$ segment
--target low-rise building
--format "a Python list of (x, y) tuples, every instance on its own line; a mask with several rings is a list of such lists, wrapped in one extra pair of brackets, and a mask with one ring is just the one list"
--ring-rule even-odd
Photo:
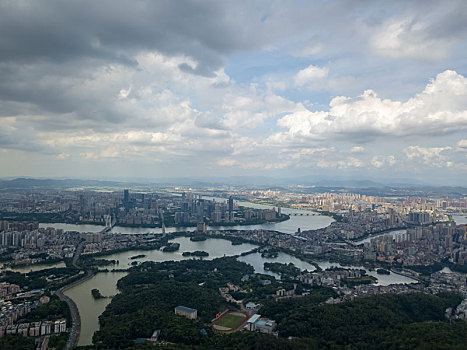
[(196, 319), (197, 317), (197, 311), (198, 310), (183, 306), (176, 306), (174, 312), (175, 310), (175, 314), (186, 317), (190, 319)]
[(267, 318), (262, 317), (258, 314), (255, 314), (249, 318), (245, 326), (246, 329), (250, 331), (255, 331), (263, 333), (271, 334), (275, 332), (276, 326), (276, 322)]

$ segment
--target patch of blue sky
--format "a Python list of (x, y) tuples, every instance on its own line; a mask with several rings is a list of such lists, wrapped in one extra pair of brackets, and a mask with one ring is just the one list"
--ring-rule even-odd
[(259, 52), (240, 53), (231, 55), (227, 59), (225, 70), (230, 77), (239, 83), (262, 82), (265, 76), (275, 76), (285, 72), (294, 76), (298, 71), (307, 67), (311, 64), (319, 66), (327, 64), (326, 60), (310, 60), (310, 58), (296, 57), (276, 51), (269, 51), (263, 50)]

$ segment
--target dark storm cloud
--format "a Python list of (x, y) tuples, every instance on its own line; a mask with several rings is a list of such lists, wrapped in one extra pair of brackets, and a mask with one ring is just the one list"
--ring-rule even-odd
[(245, 49), (252, 46), (251, 34), (246, 36), (229, 24), (229, 16), (234, 15), (224, 10), (222, 2), (167, 1), (129, 1), (125, 0), (99, 1), (70, 1), (50, 0), (48, 1), (4, 1), (0, 6), (0, 60), (26, 63), (41, 60), (64, 61), (90, 57), (131, 63), (135, 51), (156, 50), (168, 55), (187, 55), (198, 61), (199, 65), (195, 69), (185, 66), (181, 68), (200, 74), (208, 75), (222, 66), (224, 55), (238, 49)]
[(454, 0), (445, 2), (433, 1), (427, 2), (424, 6), (420, 7), (420, 2), (417, 3), (417, 8), (421, 11), (414, 17), (418, 19), (425, 17), (433, 17), (433, 21), (426, 30), (426, 35), (431, 37), (440, 38), (444, 38), (451, 37), (453, 34), (467, 31), (467, 2), (463, 0)]
[(31, 152), (38, 152), (51, 155), (57, 154), (57, 151), (37, 139), (34, 129), (28, 125), (21, 125), (23, 127), (12, 130), (9, 129), (5, 130), (0, 127), (0, 149), (11, 149), (24, 151)]
[[(106, 122), (119, 123), (127, 119), (128, 115), (119, 110), (112, 101), (112, 96), (108, 96), (108, 89), (104, 90), (99, 94), (79, 91), (88, 76), (87, 69), (95, 67), (95, 63), (90, 63), (88, 68), (85, 64), (78, 68), (73, 65), (59, 65), (48, 62), (20, 65), (16, 63), (1, 62), (0, 67), (0, 102), (0, 117), (5, 117), (17, 115), (34, 115), (45, 116), (40, 119), (31, 118), (30, 122), (36, 129), (53, 130), (59, 130), (69, 128), (87, 128), (91, 127), (100, 128), (106, 127)], [(114, 95), (118, 93), (118, 87), (115, 87)], [(78, 110), (80, 114), (73, 114)]]
[(301, 35), (310, 31), (315, 35), (325, 37), (333, 42), (345, 32), (353, 32), (348, 20), (361, 17), (367, 22), (377, 23), (394, 14), (418, 13), (418, 18), (429, 16), (435, 17), (427, 35), (438, 37), (446, 37), (465, 29), (467, 5), (466, 1), (452, 1), (442, 4), (438, 1), (396, 1), (382, 5), (367, 1), (340, 1), (308, 3), (295, 2), (286, 4), (265, 2), (248, 3), (249, 6), (238, 6), (238, 2), (216, 1), (173, 1), (169, 0), (149, 1), (112, 0), (94, 1), (90, 0), (74, 1), (48, 0), (42, 1), (8, 0), (0, 3), (0, 61), (31, 63), (40, 60), (60, 62), (89, 57), (135, 65), (134, 54), (141, 51), (155, 50), (167, 55), (186, 55), (198, 61), (198, 66), (193, 67), (185, 63), (180, 65), (181, 69), (187, 72), (209, 76), (223, 65), (225, 56), (239, 50), (257, 49), (293, 33)]
[[(114, 85), (94, 86), (97, 91), (86, 91), (89, 82), (105, 81), (105, 77), (96, 79), (95, 74), (101, 69), (110, 65), (121, 65), (138, 70), (136, 56), (142, 53), (154, 51), (169, 56), (184, 56), (196, 62), (194, 66), (185, 63), (178, 66), (182, 71), (209, 77), (224, 64), (224, 57), (233, 51), (252, 48), (272, 35), (266, 31), (261, 34), (259, 29), (247, 31), (240, 22), (250, 15), (241, 8), (228, 10), (229, 4), (224, 2), (174, 1), (131, 1), (123, 0), (101, 1), (73, 1), (47, 0), (43, 1), (1, 1), (0, 7), (0, 117), (22, 114), (49, 115), (37, 128), (45, 129), (87, 128), (105, 129), (126, 121), (134, 121), (138, 111), (122, 110), (115, 99), (122, 87)], [(153, 121), (151, 127), (164, 121)], [(254, 21), (245, 21), (254, 26)]]

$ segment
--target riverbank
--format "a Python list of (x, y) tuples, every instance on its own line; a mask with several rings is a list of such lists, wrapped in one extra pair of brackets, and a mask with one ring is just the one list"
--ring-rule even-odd
[[(279, 217), (271, 220), (251, 220), (247, 221), (227, 222), (206, 222), (206, 226), (207, 225), (214, 228), (218, 227), (235, 226), (241, 226), (260, 225), (267, 224), (278, 223), (286, 221), (290, 219), (290, 215), (283, 214)], [(116, 228), (120, 227), (127, 228), (145, 228), (162, 229), (162, 225), (158, 224), (135, 224), (121, 223), (117, 222), (115, 226)], [(79, 225), (85, 226), (86, 225), (92, 225), (105, 226), (105, 224), (98, 222), (75, 222), (69, 221), (61, 222), (58, 221), (49, 223), (56, 224)], [(192, 228), (197, 227), (197, 223), (182, 223), (180, 224), (166, 225), (165, 228)], [(46, 222), (38, 222), (41, 223), (48, 223)]]
[(64, 259), (60, 258), (56, 258), (58, 259), (51, 259), (45, 260), (38, 262), (31, 263), (11, 264), (12, 265), (5, 264), (7, 265), (4, 264), (2, 268), (8, 267), (9, 268), (14, 269), (26, 267), (35, 266), (46, 265), (50, 265), (55, 264), (60, 262), (64, 262)]

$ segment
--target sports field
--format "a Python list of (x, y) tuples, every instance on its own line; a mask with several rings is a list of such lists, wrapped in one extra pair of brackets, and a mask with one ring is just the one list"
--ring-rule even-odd
[(224, 315), (218, 320), (214, 322), (214, 329), (216, 329), (222, 331), (227, 331), (232, 330), (240, 326), (245, 319), (246, 317), (245, 315), (239, 312), (231, 312)]

